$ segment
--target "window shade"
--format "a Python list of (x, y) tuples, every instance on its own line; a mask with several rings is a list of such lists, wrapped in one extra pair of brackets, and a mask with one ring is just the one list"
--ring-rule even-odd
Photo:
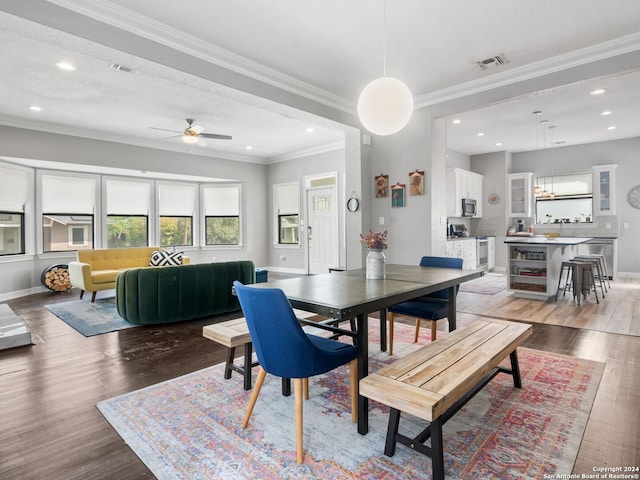
[(203, 188), (204, 216), (239, 216), (239, 186), (224, 186), (214, 187), (208, 186)]
[(286, 185), (275, 185), (275, 207), (277, 214), (282, 215), (299, 213), (299, 186), (296, 184), (290, 184)]
[(151, 184), (144, 182), (139, 182), (116, 180), (106, 180), (106, 193), (107, 215), (148, 215), (150, 211), (150, 202)]
[(193, 217), (195, 209), (196, 190), (196, 186), (186, 185), (164, 184), (159, 184), (159, 216), (184, 216)]
[(25, 203), (29, 200), (29, 173), (22, 170), (7, 168), (0, 166), (0, 210), (12, 212), (23, 212)]
[(42, 175), (42, 213), (60, 213), (93, 214), (95, 209), (96, 185), (96, 179), (68, 176)]

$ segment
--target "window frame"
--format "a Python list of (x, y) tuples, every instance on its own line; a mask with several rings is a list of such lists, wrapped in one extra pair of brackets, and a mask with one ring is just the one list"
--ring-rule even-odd
[[(243, 191), (241, 183), (233, 182), (227, 183), (209, 183), (200, 185), (201, 211), (201, 217), (203, 220), (201, 242), (203, 248), (210, 249), (240, 249), (244, 247), (244, 230), (243, 225), (244, 221), (243, 212)], [(216, 218), (237, 218), (238, 228), (238, 243), (208, 243), (207, 233), (208, 227), (208, 219), (213, 219)], [(231, 189), (235, 190), (237, 199), (237, 205), (233, 207), (226, 206), (223, 210), (227, 212), (231, 210), (237, 210), (237, 215), (223, 214), (210, 214), (212, 208), (215, 212), (215, 207), (208, 205), (206, 191), (212, 189), (216, 190), (225, 189)]]
[(1, 218), (1, 217), (5, 215), (12, 217), (17, 215), (19, 218), (19, 231), (20, 251), (15, 252), (11, 253), (1, 253), (4, 248), (5, 240), (4, 235), (4, 231), (0, 239), (0, 258), (4, 258), (9, 257), (15, 255), (26, 255), (25, 234), (25, 216), (24, 212), (3, 211), (0, 212), (0, 222), (7, 221)]
[[(301, 230), (300, 226), (301, 210), (301, 201), (300, 197), (301, 193), (301, 189), (300, 182), (296, 181), (273, 184), (272, 196), (273, 200), (272, 205), (272, 223), (274, 248), (301, 248)], [(297, 214), (298, 220), (298, 240), (296, 243), (282, 242), (280, 227), (280, 220), (282, 216), (292, 216)], [(285, 196), (290, 189), (296, 189), (295, 198), (287, 199)]]

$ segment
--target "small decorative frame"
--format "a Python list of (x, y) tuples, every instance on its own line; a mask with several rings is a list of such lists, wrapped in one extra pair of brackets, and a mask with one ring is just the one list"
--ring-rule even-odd
[(405, 194), (406, 184), (401, 184), (398, 182), (397, 184), (392, 186), (391, 188), (392, 202), (391, 206), (394, 208), (399, 207), (405, 207)]
[(487, 198), (487, 200), (490, 205), (497, 205), (499, 204), (501, 199), (498, 193), (492, 192)]
[(425, 171), (420, 171), (416, 169), (414, 172), (409, 172), (409, 183), (410, 187), (409, 191), (409, 195), (424, 195), (424, 177)]
[(376, 198), (383, 198), (389, 196), (389, 179), (388, 175), (386, 175), (381, 173), (381, 174), (375, 177), (375, 186), (374, 184)]

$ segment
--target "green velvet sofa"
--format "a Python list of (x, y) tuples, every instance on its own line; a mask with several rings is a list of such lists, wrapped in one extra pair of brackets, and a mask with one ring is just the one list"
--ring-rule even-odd
[(118, 314), (127, 321), (134, 324), (156, 324), (183, 321), (240, 310), (239, 302), (232, 292), (233, 281), (237, 280), (244, 284), (255, 284), (255, 267), (253, 261), (239, 261), (223, 262), (151, 268), (136, 268), (127, 270), (119, 274), (116, 279), (116, 301)]

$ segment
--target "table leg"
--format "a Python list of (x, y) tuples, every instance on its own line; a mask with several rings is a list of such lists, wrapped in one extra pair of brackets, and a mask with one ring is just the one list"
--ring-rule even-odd
[(379, 310), (380, 324), (380, 350), (384, 353), (387, 349), (387, 308)]
[(360, 395), (359, 384), (359, 380), (368, 376), (368, 327), (367, 323), (368, 316), (365, 314), (359, 314), (357, 317), (357, 329), (358, 373), (358, 383), (357, 387), (358, 399), (358, 432), (363, 435), (368, 433), (368, 398)]
[(448, 304), (449, 305), (448, 318), (449, 332), (456, 330), (457, 326), (456, 321), (456, 286), (451, 286), (448, 290), (449, 299)]

